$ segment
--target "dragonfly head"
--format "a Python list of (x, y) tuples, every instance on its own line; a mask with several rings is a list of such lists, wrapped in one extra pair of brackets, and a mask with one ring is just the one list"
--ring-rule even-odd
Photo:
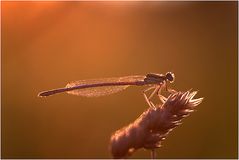
[(174, 73), (170, 72), (167, 72), (165, 76), (168, 82), (169, 81), (171, 83), (173, 83), (175, 79)]

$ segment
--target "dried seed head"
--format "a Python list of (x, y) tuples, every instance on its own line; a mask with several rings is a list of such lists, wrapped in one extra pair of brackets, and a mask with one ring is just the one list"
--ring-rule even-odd
[(142, 114), (132, 123), (125, 127), (117, 131), (111, 136), (110, 143), (110, 149), (111, 153), (114, 158), (125, 158), (131, 155), (135, 151), (140, 148), (153, 149), (160, 147), (162, 142), (171, 130), (177, 126), (181, 124), (181, 120), (185, 117), (187, 117), (190, 113), (194, 111), (195, 107), (202, 102), (203, 98), (193, 99), (197, 93), (196, 91), (192, 92), (188, 91), (186, 92), (177, 92), (170, 95), (162, 106), (158, 106), (156, 110), (149, 108)]

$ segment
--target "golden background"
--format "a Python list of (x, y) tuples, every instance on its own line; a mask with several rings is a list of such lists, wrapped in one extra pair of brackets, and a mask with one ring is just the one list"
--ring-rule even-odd
[[(141, 87), (132, 87), (123, 92), (109, 96), (97, 98), (86, 98), (63, 94), (45, 98), (37, 97), (38, 92), (49, 89), (64, 87), (68, 82), (82, 79), (112, 77), (142, 74), (143, 75), (150, 72), (157, 73), (174, 72), (176, 76), (175, 82), (171, 87), (175, 89), (184, 91), (192, 88), (199, 91), (197, 97), (205, 97), (203, 103), (199, 105), (197, 111), (183, 121), (183, 124), (174, 130), (163, 143), (163, 147), (157, 150), (157, 158), (237, 158), (237, 152), (237, 50), (237, 1), (233, 2), (76, 2), (2, 2), (2, 55), (1, 59), (2, 73), (2, 154), (3, 158), (110, 158), (111, 156), (108, 150), (109, 140), (112, 133), (136, 119), (148, 106), (144, 100)], [(131, 158), (149, 158), (150, 152), (142, 149), (134, 153)]]

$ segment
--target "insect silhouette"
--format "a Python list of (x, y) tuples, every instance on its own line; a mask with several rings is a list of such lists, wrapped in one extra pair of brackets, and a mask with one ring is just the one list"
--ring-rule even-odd
[[(149, 106), (155, 108), (155, 106), (151, 100), (156, 93), (162, 102), (166, 99), (160, 93), (162, 88), (166, 87), (166, 91), (173, 92), (174, 92), (174, 90), (168, 88), (168, 82), (173, 83), (175, 79), (175, 75), (171, 72), (167, 72), (165, 75), (163, 74), (150, 73), (146, 75), (138, 75), (121, 77), (97, 79), (81, 80), (69, 83), (64, 88), (60, 88), (51, 90), (44, 91), (39, 93), (38, 96), (43, 97), (49, 96), (60, 93), (65, 92), (69, 94), (88, 97), (96, 97), (108, 95), (122, 91), (130, 86), (149, 86), (148, 88), (143, 91), (143, 94), (145, 99)], [(147, 97), (146, 92), (151, 91), (149, 90), (153, 90), (149, 97)]]

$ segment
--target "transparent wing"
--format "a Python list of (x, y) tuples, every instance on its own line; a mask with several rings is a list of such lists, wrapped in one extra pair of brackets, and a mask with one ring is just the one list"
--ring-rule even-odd
[[(128, 87), (131, 85), (129, 85), (109, 86), (105, 85), (105, 86), (92, 87), (80, 89), (78, 89), (66, 92), (69, 94), (81, 96), (90, 97), (96, 97), (108, 95), (122, 91)], [(126, 82), (134, 82), (143, 81), (145, 77), (146, 76), (129, 76), (125, 77), (109, 78), (98, 79), (84, 80), (82, 80), (78, 81), (69, 83), (65, 86), (68, 88), (79, 86), (89, 85), (94, 84), (100, 84), (111, 83)]]

